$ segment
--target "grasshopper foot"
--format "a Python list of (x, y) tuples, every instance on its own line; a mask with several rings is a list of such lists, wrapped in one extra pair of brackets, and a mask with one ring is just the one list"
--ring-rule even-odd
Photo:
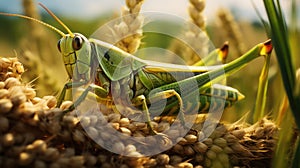
[(74, 109), (74, 104), (72, 103), (69, 107), (65, 108), (61, 107), (59, 108), (62, 109), (61, 114), (58, 115), (60, 116), (57, 116), (61, 119), (59, 120), (62, 120), (64, 116), (68, 113), (72, 112), (75, 108)]
[(171, 139), (170, 138), (170, 137), (163, 133), (157, 133), (157, 132), (153, 130), (149, 132), (151, 133), (150, 134), (154, 136), (155, 136), (156, 142), (157, 140), (157, 145), (159, 145), (165, 147), (169, 147), (173, 144)]
[(62, 121), (64, 116), (68, 113), (72, 111), (73, 110), (68, 109), (64, 110), (61, 112), (62, 113), (57, 116), (58, 117), (60, 121)]
[(163, 138), (163, 139), (167, 138), (165, 139), (169, 139), (167, 135), (162, 133), (158, 133), (158, 132), (154, 130), (152, 126), (150, 126), (149, 133), (150, 135), (154, 136), (158, 135), (158, 136)]

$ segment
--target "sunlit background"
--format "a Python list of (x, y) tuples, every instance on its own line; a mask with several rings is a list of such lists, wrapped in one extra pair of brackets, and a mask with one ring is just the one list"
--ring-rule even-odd
[[(82, 0), (50, 0), (38, 0), (42, 3), (59, 15), (64, 15), (67, 17), (72, 17), (86, 19), (92, 19), (96, 17), (105, 13), (118, 10), (124, 5), (124, 1), (118, 0), (88, 0), (90, 1)], [(211, 0), (206, 2), (206, 6), (205, 13), (207, 15), (207, 19), (210, 20), (214, 17), (217, 10), (222, 7), (228, 8), (232, 10), (237, 19), (257, 19), (257, 17), (254, 8), (253, 10), (252, 0), (245, 0), (241, 1), (237, 0), (228, 0), (224, 1), (216, 0)], [(183, 7), (188, 5), (188, 0), (146, 0), (143, 6), (143, 11), (156, 11), (174, 14), (184, 17), (188, 16), (187, 10)], [(21, 13), (22, 9), (21, 0), (11, 0), (7, 1), (0, 1), (0, 11), (10, 12)], [(263, 11), (263, 1), (254, 1), (259, 10)], [(283, 9), (287, 9), (291, 2), (289, 1), (282, 0)]]

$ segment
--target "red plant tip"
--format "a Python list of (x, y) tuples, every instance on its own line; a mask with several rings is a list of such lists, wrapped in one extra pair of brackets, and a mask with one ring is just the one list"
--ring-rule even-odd
[(218, 59), (223, 63), (225, 63), (226, 59), (228, 55), (229, 49), (228, 41), (226, 41), (220, 49), (219, 52), (219, 58)]
[(228, 53), (229, 47), (229, 43), (227, 40), (226, 43), (225, 41), (223, 45), (220, 49), (221, 51), (226, 52)]
[(263, 51), (267, 54), (270, 54), (272, 52), (273, 46), (271, 42), (271, 39), (270, 39), (265, 42), (264, 43), (264, 50), (266, 51)]

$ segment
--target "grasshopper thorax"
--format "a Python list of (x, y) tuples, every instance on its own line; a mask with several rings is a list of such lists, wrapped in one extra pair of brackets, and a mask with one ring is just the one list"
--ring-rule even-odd
[(81, 34), (77, 33), (73, 33), (75, 34), (68, 34), (62, 37), (58, 42), (58, 49), (62, 55), (65, 67), (70, 78), (73, 78), (73, 80), (79, 80), (81, 79), (88, 80), (90, 76), (90, 72), (91, 52), (91, 47), (90, 43), (86, 37)]

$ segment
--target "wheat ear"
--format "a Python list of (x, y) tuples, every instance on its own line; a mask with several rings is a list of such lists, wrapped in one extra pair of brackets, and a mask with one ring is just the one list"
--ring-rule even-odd
[(126, 0), (126, 5), (122, 10), (122, 18), (120, 23), (115, 25), (113, 29), (114, 33), (115, 39), (121, 39), (115, 45), (120, 48), (129, 53), (133, 53), (137, 50), (140, 45), (142, 36), (143, 35), (142, 28), (144, 20), (144, 18), (140, 13), (141, 7), (144, 1), (142, 0)]
[(230, 41), (232, 44), (233, 47), (234, 45), (238, 53), (236, 54), (241, 55), (245, 52), (245, 46), (243, 42), (242, 41), (242, 34), (239, 27), (231, 13), (231, 12), (225, 9), (220, 9), (218, 12), (219, 23), (223, 30), (225, 30), (225, 34), (228, 39), (230, 39)]
[(176, 41), (173, 42), (169, 48), (172, 51), (183, 58), (186, 63), (186, 64), (191, 65), (200, 60), (200, 58), (205, 56), (208, 50), (208, 40), (205, 28), (206, 26), (205, 16), (204, 16), (203, 12), (205, 8), (205, 0), (190, 0), (190, 5), (189, 3), (188, 11), (190, 16), (189, 27), (188, 25), (188, 30), (184, 35), (184, 41), (180, 42)]

